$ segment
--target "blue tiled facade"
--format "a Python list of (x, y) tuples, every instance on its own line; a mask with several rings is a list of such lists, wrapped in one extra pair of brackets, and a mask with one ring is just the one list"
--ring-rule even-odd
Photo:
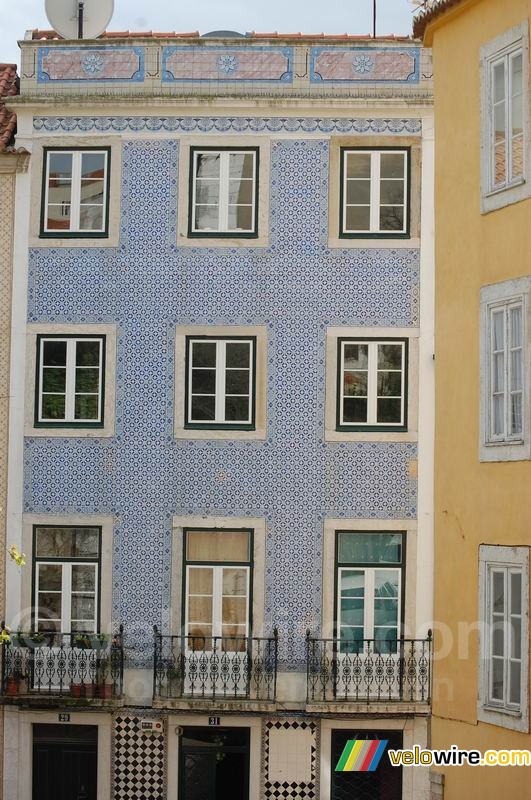
[[(416, 514), (416, 480), (410, 476), (410, 461), (417, 458), (415, 443), (324, 443), (325, 336), (328, 325), (414, 327), (419, 325), (419, 251), (415, 249), (327, 249), (329, 148), (327, 139), (305, 138), (302, 130), (296, 139), (271, 139), (270, 242), (267, 248), (178, 247), (176, 233), (177, 196), (179, 142), (174, 139), (133, 139), (124, 141), (120, 245), (116, 248), (41, 248), (30, 251), (29, 322), (114, 323), (118, 332), (116, 435), (108, 439), (27, 439), (25, 453), (25, 511), (39, 513), (98, 513), (115, 515), (113, 589), (114, 622), (169, 628), (173, 514), (263, 517), (267, 518), (265, 630), (279, 626), (284, 669), (302, 668), (305, 629), (320, 630), (323, 518), (412, 519)], [(268, 326), (267, 440), (263, 441), (195, 441), (174, 439), (174, 341), (176, 324), (258, 324)]]

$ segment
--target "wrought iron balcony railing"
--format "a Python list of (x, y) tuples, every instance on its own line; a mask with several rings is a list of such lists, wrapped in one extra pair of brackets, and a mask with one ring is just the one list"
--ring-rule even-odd
[(101, 634), (45, 633), (20, 633), (11, 635), (11, 640), (2, 645), (2, 692), (3, 696), (46, 697), (70, 697), (78, 699), (93, 699), (110, 700), (122, 697), (124, 660), (123, 647), (123, 625), (118, 633), (112, 637)]
[(235, 636), (226, 637), (181, 635), (175, 636), (161, 635), (155, 626), (154, 631), (154, 682), (153, 693), (154, 699), (186, 699), (251, 700), (274, 701), (276, 696), (276, 688), (278, 653), (278, 634), (276, 629), (272, 637), (266, 638)]
[(431, 703), (432, 636), (430, 631), (426, 639), (418, 640), (401, 638), (394, 640), (378, 640), (370, 639), (346, 641), (313, 638), (308, 630), (306, 643), (307, 653), (307, 702), (374, 702)]

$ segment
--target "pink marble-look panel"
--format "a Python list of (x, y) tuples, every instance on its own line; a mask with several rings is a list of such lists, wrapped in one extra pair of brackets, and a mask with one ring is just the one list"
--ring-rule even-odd
[(394, 49), (382, 50), (371, 49), (361, 50), (347, 50), (327, 49), (316, 52), (313, 65), (312, 79), (327, 81), (361, 81), (366, 82), (383, 81), (412, 82), (418, 80), (418, 69), (417, 64), (418, 50), (403, 51)]
[(256, 48), (245, 50), (239, 48), (231, 49), (222, 49), (205, 47), (199, 48), (169, 48), (164, 57), (164, 81), (202, 81), (206, 80), (243, 81), (286, 80), (290, 78), (290, 59), (288, 54), (278, 49), (270, 49), (264, 50)]
[(42, 54), (39, 75), (39, 81), (85, 81), (138, 80), (142, 75), (142, 55), (138, 48), (110, 49), (94, 49), (48, 48)]

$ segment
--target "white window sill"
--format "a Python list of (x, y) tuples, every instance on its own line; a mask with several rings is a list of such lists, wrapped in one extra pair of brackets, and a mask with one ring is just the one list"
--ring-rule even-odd
[(495, 707), (484, 704), (478, 704), (477, 715), (478, 721), (516, 731), (525, 732), (529, 732), (529, 719), (527, 713), (522, 711), (516, 712), (505, 708)]
[(504, 192), (517, 188), (524, 185), (527, 179), (523, 178), (516, 181), (505, 185), (496, 189), (492, 189), (484, 195), (486, 199), (487, 198), (498, 196)]

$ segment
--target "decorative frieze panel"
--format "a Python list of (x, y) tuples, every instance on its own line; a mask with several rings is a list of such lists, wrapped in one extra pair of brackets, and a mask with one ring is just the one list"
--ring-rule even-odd
[(170, 46), (162, 49), (162, 82), (201, 82), (205, 81), (236, 82), (246, 81), (261, 82), (291, 82), (293, 78), (292, 64), (293, 60), (293, 48), (251, 47), (235, 47), (231, 48), (208, 46), (197, 47), (185, 46)]
[(311, 68), (310, 76), (311, 82), (397, 83), (419, 83), (420, 48), (407, 48), (401, 51), (394, 48), (324, 48), (314, 47), (311, 52)]
[(140, 82), (144, 80), (144, 48), (135, 46), (128, 47), (107, 46), (95, 47), (43, 47), (38, 50), (38, 83), (53, 82), (69, 83), (74, 82)]

